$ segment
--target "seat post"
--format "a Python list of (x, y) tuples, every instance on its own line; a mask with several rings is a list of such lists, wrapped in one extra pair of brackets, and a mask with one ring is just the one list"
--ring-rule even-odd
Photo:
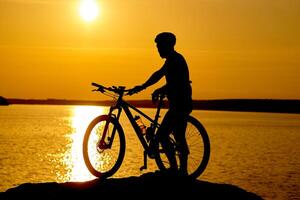
[(160, 111), (164, 104), (163, 99), (164, 99), (164, 95), (160, 95), (159, 98), (159, 103), (158, 104), (156, 113), (154, 121), (157, 122), (159, 117), (160, 117), (159, 113), (160, 115)]

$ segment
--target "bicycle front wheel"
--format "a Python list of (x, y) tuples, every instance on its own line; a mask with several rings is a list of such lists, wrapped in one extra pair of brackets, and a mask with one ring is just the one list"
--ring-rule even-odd
[[(85, 133), (83, 144), (83, 155), (85, 163), (90, 173), (97, 177), (107, 177), (111, 176), (118, 170), (122, 163), (125, 153), (125, 138), (123, 130), (121, 126), (117, 120), (107, 115), (101, 115), (93, 120), (89, 125)], [(103, 133), (106, 125), (107, 126), (105, 138)], [(100, 144), (101, 139), (102, 143)]]
[[(188, 172), (188, 176), (192, 178), (197, 178), (202, 174), (206, 167), (208, 163), (210, 155), (210, 145), (209, 138), (206, 131), (204, 127), (198, 120), (191, 116), (189, 116), (188, 119), (185, 135), (189, 150), (188, 160), (187, 167)], [(169, 162), (166, 156), (165, 151), (160, 144), (156, 141), (156, 149), (157, 149), (155, 157), (156, 162), (159, 169), (164, 170), (170, 168)], [(178, 164), (179, 166), (179, 156), (180, 152), (177, 150), (175, 141), (171, 133), (170, 135), (170, 139), (174, 145), (174, 147)]]

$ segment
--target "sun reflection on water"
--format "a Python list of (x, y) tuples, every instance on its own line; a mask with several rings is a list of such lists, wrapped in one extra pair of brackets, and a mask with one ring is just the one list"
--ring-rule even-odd
[(89, 106), (76, 106), (73, 110), (73, 115), (71, 119), (71, 125), (73, 129), (72, 133), (69, 135), (70, 139), (70, 146), (66, 152), (63, 162), (67, 169), (66, 181), (85, 181), (90, 180), (95, 178), (88, 170), (84, 162), (82, 150), (83, 138), (87, 127), (92, 120), (96, 117), (107, 112), (105, 107)]

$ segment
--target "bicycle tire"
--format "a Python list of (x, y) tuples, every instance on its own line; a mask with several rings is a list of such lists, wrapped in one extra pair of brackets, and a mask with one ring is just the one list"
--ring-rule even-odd
[[(186, 138), (188, 145), (189, 149), (188, 164), (187, 169), (188, 167), (188, 176), (195, 179), (201, 175), (204, 171), (208, 164), (209, 159), (210, 155), (210, 143), (208, 135), (206, 130), (202, 124), (195, 118), (191, 116), (188, 117), (188, 122), (186, 130)], [(160, 170), (165, 170), (170, 167), (169, 162), (161, 146), (157, 140), (154, 145), (155, 147), (155, 160), (157, 165)], [(179, 164), (178, 150), (176, 151), (176, 158)], [(176, 150), (176, 146), (175, 142), (173, 142), (175, 150)], [(172, 137), (172, 134), (169, 135)], [(171, 140), (174, 141), (174, 139)]]
[[(125, 154), (125, 148), (126, 146), (124, 132), (119, 122), (114, 118), (107, 115), (101, 115), (92, 120), (85, 132), (83, 143), (83, 153), (84, 161), (90, 173), (97, 177), (105, 178), (114, 175), (120, 167), (123, 161)], [(97, 143), (102, 136), (104, 126), (107, 121), (109, 121), (109, 125), (106, 136), (110, 136), (114, 126), (116, 129), (114, 140), (111, 148), (103, 149), (97, 149)]]

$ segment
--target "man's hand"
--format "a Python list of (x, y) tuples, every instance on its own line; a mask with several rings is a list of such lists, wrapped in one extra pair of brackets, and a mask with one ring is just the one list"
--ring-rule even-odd
[(139, 86), (136, 86), (128, 91), (128, 94), (131, 95), (132, 95), (141, 91), (145, 89), (146, 88), (142, 85), (137, 85)]
[(163, 87), (156, 89), (152, 94), (152, 102), (155, 103), (156, 103), (159, 98), (159, 95), (161, 95), (165, 94), (165, 87)]

